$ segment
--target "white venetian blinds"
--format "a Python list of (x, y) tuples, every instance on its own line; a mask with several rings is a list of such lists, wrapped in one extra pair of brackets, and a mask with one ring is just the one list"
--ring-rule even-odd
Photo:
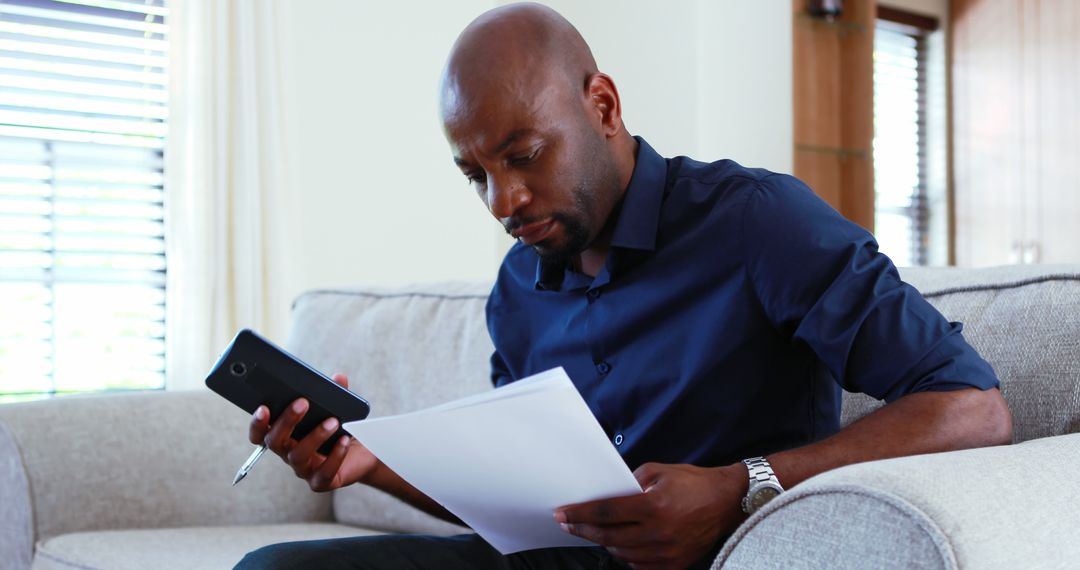
[(875, 30), (874, 49), (874, 160), (876, 197), (875, 229), (882, 251), (889, 255), (898, 266), (925, 265), (927, 257), (927, 237), (928, 211), (926, 185), (925, 126), (925, 55), (924, 40), (920, 34), (897, 31), (886, 23)]
[(0, 0), (0, 401), (40, 397), (51, 394), (106, 389), (159, 388), (164, 382), (165, 261), (162, 145), (166, 134), (166, 8), (163, 0)]

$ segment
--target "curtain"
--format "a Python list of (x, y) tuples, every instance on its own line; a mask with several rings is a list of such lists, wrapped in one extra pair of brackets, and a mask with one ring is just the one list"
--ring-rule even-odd
[(294, 251), (299, 239), (287, 213), (297, 211), (285, 182), (288, 160), (281, 107), (283, 84), (277, 38), (280, 25), (276, 2), (261, 0), (174, 0), (170, 1), (170, 128), (166, 150), (167, 340), (167, 389), (199, 388), (208, 369), (239, 328), (250, 327), (277, 341), (285, 339), (291, 298), (295, 291)]

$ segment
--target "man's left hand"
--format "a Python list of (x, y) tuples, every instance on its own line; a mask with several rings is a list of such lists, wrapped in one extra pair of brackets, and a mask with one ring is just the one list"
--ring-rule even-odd
[(664, 568), (685, 568), (710, 553), (717, 542), (735, 529), (746, 518), (739, 506), (748, 484), (746, 471), (741, 464), (717, 468), (705, 468), (688, 465), (647, 463), (636, 469), (634, 475), (644, 490), (641, 494), (563, 506), (555, 510), (555, 517), (565, 531), (604, 546), (614, 556), (628, 563), (635, 569)]

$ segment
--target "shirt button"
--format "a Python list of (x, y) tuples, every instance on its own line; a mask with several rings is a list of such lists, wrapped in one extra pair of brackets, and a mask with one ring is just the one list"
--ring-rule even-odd
[(613, 440), (615, 445), (620, 447), (623, 442), (623, 436), (621, 433), (617, 433), (619, 434), (616, 434)]
[(600, 289), (592, 289), (586, 292), (588, 300), (590, 303), (596, 300), (600, 295)]
[(601, 374), (607, 374), (611, 369), (611, 365), (606, 362), (601, 362), (596, 365), (597, 371)]

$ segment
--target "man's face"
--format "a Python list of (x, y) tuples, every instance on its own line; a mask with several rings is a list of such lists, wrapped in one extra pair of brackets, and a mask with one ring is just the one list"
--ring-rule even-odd
[(600, 232), (613, 206), (613, 197), (618, 195), (618, 177), (613, 158), (601, 133), (590, 123), (586, 105), (581, 94), (549, 82), (546, 88), (532, 89), (524, 82), (506, 82), (487, 89), (452, 89), (443, 98), (444, 128), (457, 164), (491, 212), (511, 235), (534, 248), (540, 256), (552, 260), (564, 260), (583, 251)]

